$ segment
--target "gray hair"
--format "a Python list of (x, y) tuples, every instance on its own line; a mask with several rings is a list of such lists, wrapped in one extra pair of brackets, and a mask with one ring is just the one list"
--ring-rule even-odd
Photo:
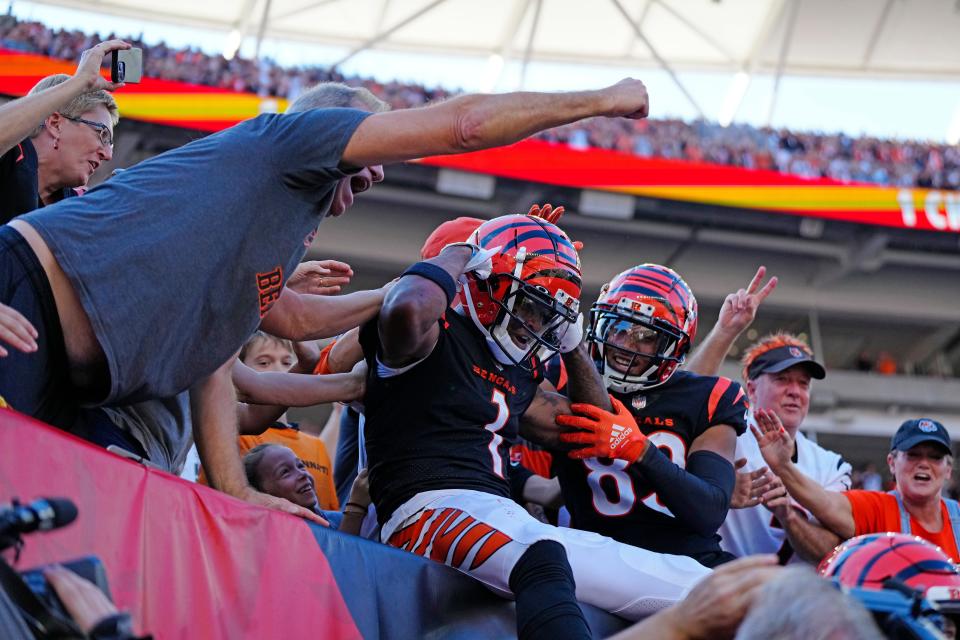
[[(72, 99), (56, 111), (66, 117), (77, 118), (100, 105), (105, 106), (110, 114), (111, 122), (115, 127), (119, 119), (119, 111), (115, 100), (111, 94), (105, 90), (100, 89), (83, 93)], [(42, 79), (29, 91), (28, 95), (32, 95), (51, 88), (69, 80), (71, 76), (64, 74), (55, 74)], [(36, 137), (41, 131), (43, 127), (42, 122), (29, 134), (30, 138)]]
[(327, 82), (315, 86), (301, 93), (287, 108), (286, 113), (294, 113), (306, 111), (311, 109), (334, 108), (354, 108), (373, 113), (381, 112), (390, 110), (390, 106), (367, 89), (362, 87), (351, 87), (345, 84), (333, 82)]
[(786, 568), (775, 580), (766, 585), (738, 629), (735, 640), (883, 640), (884, 636), (877, 627), (870, 614), (860, 602), (836, 589), (832, 583), (820, 577), (811, 568), (800, 566)]

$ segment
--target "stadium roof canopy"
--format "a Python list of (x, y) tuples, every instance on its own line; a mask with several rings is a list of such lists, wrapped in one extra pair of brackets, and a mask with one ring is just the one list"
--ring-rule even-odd
[(668, 69), (798, 75), (960, 79), (960, 0), (203, 0), (40, 0), (44, 3), (103, 13), (233, 32), (238, 36), (302, 41), (346, 47), (345, 59), (369, 48), (461, 55), (500, 56), (507, 61), (548, 61)]

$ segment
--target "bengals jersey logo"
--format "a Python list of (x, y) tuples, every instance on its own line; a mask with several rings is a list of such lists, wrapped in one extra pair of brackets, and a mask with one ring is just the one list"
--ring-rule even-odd
[(279, 297), (282, 291), (283, 285), (283, 272), (282, 267), (278, 266), (274, 269), (265, 273), (258, 273), (256, 276), (256, 281), (258, 292), (260, 317), (262, 318), (269, 310)]

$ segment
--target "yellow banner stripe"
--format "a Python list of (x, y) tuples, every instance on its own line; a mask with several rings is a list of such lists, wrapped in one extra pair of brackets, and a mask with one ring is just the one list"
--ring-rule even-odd
[[(707, 203), (725, 206), (736, 207), (794, 210), (898, 210), (899, 206), (897, 196), (901, 189), (890, 187), (844, 186), (763, 186), (605, 186), (600, 189), (642, 196), (675, 200)], [(925, 190), (913, 190), (915, 199), (922, 200)]]
[(193, 120), (210, 120), (245, 119), (267, 112), (283, 112), (288, 104), (286, 99), (263, 98), (248, 94), (204, 94), (200, 93), (189, 95), (132, 93), (118, 93), (114, 94), (123, 117), (174, 120), (180, 119)]

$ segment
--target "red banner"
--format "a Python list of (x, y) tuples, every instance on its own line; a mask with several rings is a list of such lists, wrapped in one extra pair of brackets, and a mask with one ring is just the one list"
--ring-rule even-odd
[(80, 512), (76, 522), (59, 530), (28, 535), (19, 567), (32, 566), (94, 554), (104, 562), (112, 595), (119, 609), (130, 610), (137, 629), (160, 638), (361, 638), (328, 563), (307, 525), (300, 519), (243, 503), (217, 491), (135, 464), (7, 409), (0, 409), (0, 503), (8, 503), (14, 496), (28, 501), (40, 496), (63, 496), (75, 501)]
[(843, 183), (828, 179), (809, 179), (767, 171), (689, 162), (646, 158), (598, 149), (579, 151), (566, 146), (529, 139), (512, 146), (461, 155), (424, 159), (425, 164), (528, 181), (572, 187), (610, 191), (637, 196), (737, 208), (769, 211), (864, 224), (948, 232), (960, 232), (960, 192)]
[[(872, 225), (960, 233), (960, 196), (957, 192), (844, 183), (827, 179), (806, 179), (780, 173), (682, 161), (651, 159), (598, 149), (580, 150), (540, 141), (530, 140), (508, 147), (461, 155), (425, 159), (425, 164), (522, 180), (570, 187), (611, 191), (635, 196), (753, 210), (759, 210)], [(287, 101), (192, 84), (145, 78), (142, 83), (125, 85), (115, 95), (123, 117), (213, 132), (262, 113), (284, 111)], [(0, 93), (18, 96), (25, 94), (40, 78), (55, 73), (73, 73), (74, 64), (0, 49)]]

